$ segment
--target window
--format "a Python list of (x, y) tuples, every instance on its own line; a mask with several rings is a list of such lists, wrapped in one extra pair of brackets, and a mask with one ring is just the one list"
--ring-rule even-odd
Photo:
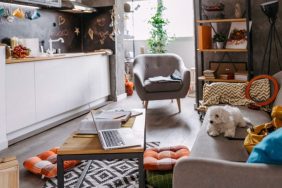
[[(181, 37), (191, 37), (194, 35), (193, 16), (194, 18), (193, 7), (193, 1), (189, 0), (163, 0), (164, 5), (166, 9), (164, 13), (164, 17), (168, 19), (170, 23), (167, 28), (168, 32), (170, 36)], [(134, 1), (131, 3), (132, 9), (134, 12), (131, 19), (129, 17), (126, 23), (126, 29), (134, 31), (126, 31), (126, 33), (133, 33), (135, 40), (145, 40), (149, 38), (150, 34), (150, 26), (148, 22), (151, 16), (155, 14), (156, 9), (157, 5), (157, 0), (146, 0), (144, 1)]]

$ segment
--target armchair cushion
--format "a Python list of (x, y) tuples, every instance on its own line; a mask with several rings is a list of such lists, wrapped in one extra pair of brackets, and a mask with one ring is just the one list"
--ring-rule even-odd
[(151, 82), (148, 78), (144, 83), (145, 90), (148, 92), (161, 92), (176, 91), (180, 90), (182, 87), (182, 82), (180, 81), (175, 81), (159, 82)]

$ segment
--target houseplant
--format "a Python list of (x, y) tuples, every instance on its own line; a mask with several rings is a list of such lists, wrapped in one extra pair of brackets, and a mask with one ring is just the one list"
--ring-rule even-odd
[(168, 21), (168, 20), (163, 17), (163, 12), (166, 8), (163, 5), (163, 1), (161, 0), (159, 0), (156, 13), (150, 19), (148, 23), (151, 24), (152, 28), (150, 32), (150, 36), (151, 35), (147, 42), (148, 47), (151, 53), (165, 53), (166, 51), (166, 47), (169, 41), (171, 40), (167, 33), (166, 28), (165, 28), (169, 22)]
[(221, 33), (216, 33), (213, 37), (213, 41), (216, 42), (217, 48), (219, 49), (223, 49), (224, 45), (225, 41), (226, 43), (227, 37), (227, 36)]

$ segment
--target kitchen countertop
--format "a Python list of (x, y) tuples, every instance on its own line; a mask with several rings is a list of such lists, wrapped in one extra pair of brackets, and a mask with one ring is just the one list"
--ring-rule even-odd
[(11, 64), (20, 63), (31, 62), (47, 60), (60, 59), (76, 57), (88, 56), (95, 55), (112, 55), (112, 53), (108, 51), (97, 51), (97, 52), (79, 53), (72, 53), (54, 54), (53, 56), (49, 55), (34, 57), (21, 58), (17, 59), (16, 58), (6, 59), (6, 64)]

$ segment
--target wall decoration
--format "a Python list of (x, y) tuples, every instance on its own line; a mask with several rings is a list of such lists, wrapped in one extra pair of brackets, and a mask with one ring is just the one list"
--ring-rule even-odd
[(62, 30), (56, 31), (50, 33), (50, 36), (54, 38), (59, 37), (57, 38), (61, 37), (65, 37), (69, 35), (69, 31), (66, 29)]
[(94, 38), (94, 32), (90, 27), (88, 30), (88, 34), (92, 41)]
[[(232, 22), (230, 29), (230, 30), (228, 38), (226, 45), (226, 48), (229, 49), (246, 49), (247, 47), (247, 40), (248, 42), (247, 36), (247, 32), (246, 23), (242, 22)], [(250, 28), (251, 26), (251, 21), (250, 23)]]
[(107, 31), (105, 32), (100, 32), (98, 33), (100, 44), (103, 45), (104, 44), (106, 39), (109, 34), (109, 32)]
[(75, 27), (75, 31), (74, 32), (76, 35), (77, 37), (80, 33), (80, 29), (77, 27)]
[(99, 27), (104, 27), (106, 23), (106, 19), (102, 17), (103, 18), (97, 18), (96, 22)]
[(59, 16), (58, 20), (59, 18), (59, 26), (63, 25), (66, 21), (64, 17), (63, 16)]
[[(38, 10), (21, 8), (26, 12), (26, 19), (14, 19), (13, 24), (9, 23), (6, 16), (4, 18), (2, 15), (2, 21), (0, 24), (0, 42), (5, 44), (10, 45), (10, 38), (15, 37), (22, 39), (33, 38), (37, 38), (40, 43), (39, 46), (42, 45), (45, 52), (49, 47), (49, 38), (56, 39), (62, 36), (65, 40), (65, 43), (54, 43), (54, 48), (60, 48), (62, 53), (82, 52), (82, 37), (77, 37), (74, 32), (74, 28), (77, 27), (82, 31), (82, 28), (80, 27), (81, 19), (81, 15), (63, 12), (60, 12), (56, 10), (50, 10), (42, 9)], [(36, 14), (37, 11), (41, 15), (40, 19), (30, 20), (31, 16)], [(65, 23), (59, 27), (59, 17), (65, 18)], [(56, 23), (57, 27), (53, 27), (53, 23)], [(9, 6), (5, 6), (4, 9), (9, 9)], [(0, 2), (0, 7), (2, 7), (1, 4)], [(27, 18), (28, 15), (30, 18)], [(13, 16), (10, 17), (14, 18)]]
[(111, 39), (111, 35), (113, 27), (110, 27), (110, 26), (112, 22), (111, 15), (112, 17), (112, 7), (102, 7), (104, 8), (99, 8), (98, 12), (94, 14), (84, 14), (83, 17), (84, 22), (82, 30), (83, 31), (83, 47), (84, 51), (89, 52), (96, 50), (103, 49), (110, 49), (115, 52), (115, 44), (113, 40)]
[(112, 41), (115, 41), (115, 31), (116, 33), (115, 29), (116, 31), (115, 24), (115, 5), (111, 11), (110, 10), (111, 14), (111, 22), (109, 26), (110, 27), (114, 28), (113, 29), (109, 36)]

